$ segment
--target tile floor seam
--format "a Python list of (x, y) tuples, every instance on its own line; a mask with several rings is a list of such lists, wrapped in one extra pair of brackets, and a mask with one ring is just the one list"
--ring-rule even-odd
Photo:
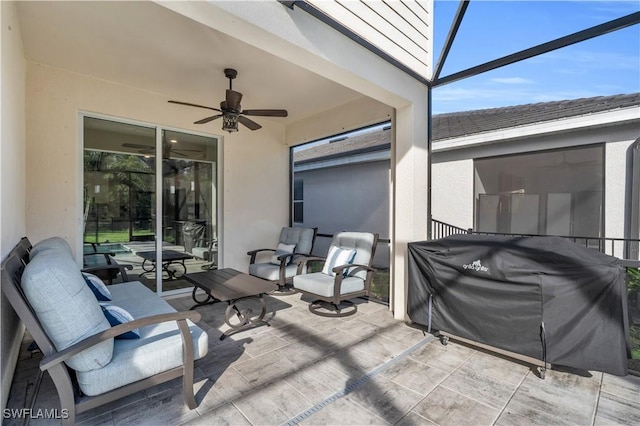
[[(396, 356), (388, 360), (384, 361), (379, 365), (354, 381), (349, 385), (341, 390), (337, 391), (327, 398), (319, 403), (302, 412), (296, 416), (292, 417), (286, 422), (282, 423), (283, 425), (292, 426), (297, 424), (316, 412), (328, 405), (352, 392), (368, 381), (376, 375), (394, 365), (401, 360), (407, 357), (410, 353), (435, 339), (435, 336), (427, 336), (419, 342), (406, 349)], [(356, 403), (360, 407), (361, 405)]]
[(591, 425), (594, 425), (597, 416), (599, 404), (602, 392), (602, 388), (604, 380), (604, 375), (601, 375), (599, 384), (598, 389), (597, 396), (595, 399), (595, 403), (591, 419)]
[(615, 393), (605, 390), (601, 388), (599, 393), (609, 395), (618, 399), (632, 403), (632, 405), (637, 406), (640, 408), (640, 404), (638, 399), (630, 399), (625, 396), (618, 394), (620, 393)]
[(498, 414), (496, 418), (493, 423), (494, 424), (496, 423), (505, 411), (511, 401), (521, 386), (529, 375), (533, 373), (529, 370), (522, 378), (518, 384), (517, 384), (509, 397)]

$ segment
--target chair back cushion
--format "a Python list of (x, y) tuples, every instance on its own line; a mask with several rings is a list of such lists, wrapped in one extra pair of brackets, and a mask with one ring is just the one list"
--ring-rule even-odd
[[(62, 350), (88, 337), (110, 328), (110, 324), (105, 317), (96, 298), (81, 275), (80, 269), (69, 253), (65, 251), (51, 249), (42, 251), (29, 262), (25, 268), (21, 281), (22, 288), (26, 298), (31, 306), (44, 330), (58, 351)], [(81, 352), (65, 361), (68, 366), (78, 371), (88, 371), (101, 368), (110, 362), (113, 354), (113, 339), (109, 339)]]
[(30, 254), (30, 259), (32, 259), (39, 253), (49, 249), (61, 250), (66, 252), (73, 257), (72, 249), (66, 240), (58, 236), (54, 236), (40, 241), (31, 249)]
[[(372, 262), (372, 255), (374, 252), (375, 235), (371, 233), (359, 232), (341, 232), (334, 235), (331, 245), (344, 249), (356, 250), (356, 253), (352, 263), (371, 266)], [(359, 271), (349, 275), (357, 276), (364, 280), (366, 279), (367, 271)]]
[(315, 232), (313, 228), (291, 227), (283, 227), (280, 234), (279, 243), (283, 243), (288, 245), (295, 244), (295, 252), (305, 254), (310, 254), (313, 246)]

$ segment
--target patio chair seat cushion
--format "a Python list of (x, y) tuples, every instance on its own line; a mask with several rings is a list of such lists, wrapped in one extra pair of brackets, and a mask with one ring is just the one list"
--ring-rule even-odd
[[(298, 275), (293, 278), (293, 284), (294, 288), (321, 296), (326, 297), (334, 297), (334, 287), (335, 277), (319, 272), (302, 275)], [(354, 276), (350, 276), (342, 279), (342, 282), (340, 294), (345, 294), (362, 291), (364, 290), (365, 282), (363, 279)]]
[[(182, 339), (176, 321), (171, 321), (139, 328), (140, 339), (115, 339), (111, 362), (101, 369), (78, 373), (77, 377), (81, 390), (87, 395), (97, 395), (157, 374), (182, 365), (183, 361), (182, 348)], [(126, 309), (134, 319), (160, 314), (175, 312), (175, 309), (140, 282), (134, 281), (109, 286), (113, 300), (108, 303)], [(187, 321), (191, 332), (194, 348), (194, 359), (198, 359), (206, 355), (208, 348), (208, 334), (190, 321)]]
[(193, 247), (191, 250), (191, 254), (195, 257), (201, 259), (202, 259), (209, 261), (213, 259), (209, 259), (209, 254), (210, 250), (209, 247)]
[[(59, 351), (95, 334), (110, 328), (110, 324), (105, 317), (94, 294), (86, 284), (78, 266), (69, 253), (64, 250), (42, 250), (33, 257), (25, 268), (21, 281), (22, 288), (39, 321), (55, 347)], [(81, 372), (100, 369), (111, 361), (114, 343), (112, 338), (83, 351), (67, 360), (66, 364), (75, 370)]]
[[(249, 265), (249, 274), (266, 280), (275, 281), (279, 280), (279, 266), (271, 263), (257, 263)], [(287, 278), (292, 277), (296, 275), (297, 265), (295, 264), (291, 263), (285, 266), (285, 277)]]

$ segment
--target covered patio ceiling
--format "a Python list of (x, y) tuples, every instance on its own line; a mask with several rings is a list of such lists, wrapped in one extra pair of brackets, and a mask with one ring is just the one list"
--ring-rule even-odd
[[(227, 35), (174, 12), (154, 2), (57, 2), (19, 2), (17, 6), (23, 38), (25, 56), (28, 61), (44, 64), (166, 96), (166, 100), (173, 99), (214, 107), (218, 107), (229, 84), (223, 72), (224, 68), (235, 68), (239, 72), (232, 88), (244, 94), (242, 104), (243, 108), (260, 109), (269, 108), (288, 109), (288, 118), (273, 118), (259, 117), (255, 121), (274, 120), (289, 125), (297, 121), (365, 97), (357, 92)], [(202, 125), (202, 132), (220, 133), (220, 121)], [(207, 115), (206, 111), (193, 107), (193, 122)], [(176, 105), (175, 108), (190, 108)]]

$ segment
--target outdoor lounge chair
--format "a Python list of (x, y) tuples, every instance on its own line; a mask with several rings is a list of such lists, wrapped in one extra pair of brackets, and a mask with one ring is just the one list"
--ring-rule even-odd
[[(178, 312), (159, 296), (137, 281), (116, 284), (105, 290), (111, 301), (101, 306), (88, 281), (82, 275), (67, 243), (62, 238), (53, 237), (32, 246), (24, 237), (2, 263), (2, 291), (30, 333), (43, 355), (35, 389), (38, 389), (44, 371), (49, 374), (57, 389), (61, 407), (60, 416), (63, 424), (74, 424), (77, 414), (156, 385), (181, 377), (184, 402), (191, 410), (197, 406), (193, 390), (194, 360), (204, 357), (208, 350), (208, 337), (206, 332), (195, 325), (201, 315), (196, 311)], [(122, 318), (114, 324), (104, 312), (127, 313), (132, 318)], [(35, 391), (27, 408), (31, 409), (37, 395)], [(137, 337), (117, 338), (132, 331)]]
[(378, 234), (359, 232), (342, 232), (335, 235), (332, 241), (326, 258), (318, 257), (308, 257), (297, 260), (298, 266), (298, 271), (302, 272), (310, 261), (324, 261), (323, 271), (296, 275), (293, 279), (293, 287), (297, 290), (312, 297), (313, 301), (309, 305), (309, 311), (322, 316), (337, 317), (352, 315), (357, 311), (357, 305), (349, 300), (357, 297), (368, 296), (373, 275), (375, 271), (372, 265), (378, 238)]
[[(250, 257), (249, 274), (267, 280), (278, 283), (280, 293), (292, 292), (291, 287), (287, 287), (287, 279), (295, 276), (298, 270), (298, 266), (294, 262), (297, 257), (310, 255), (317, 235), (317, 228), (287, 227), (283, 227), (281, 230), (277, 249), (258, 249), (247, 252)], [(272, 252), (273, 254), (267, 262), (256, 263), (256, 258), (258, 254), (263, 252)]]

